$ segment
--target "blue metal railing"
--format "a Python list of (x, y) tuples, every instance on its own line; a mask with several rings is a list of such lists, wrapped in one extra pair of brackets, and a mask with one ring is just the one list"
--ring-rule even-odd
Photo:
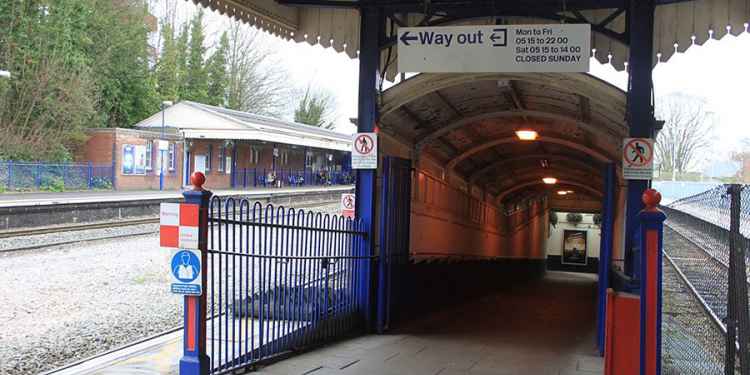
[(0, 161), (0, 188), (6, 190), (29, 191), (55, 191), (74, 190), (113, 189), (114, 168), (111, 164), (107, 165), (96, 165), (90, 162), (86, 163), (54, 163), (32, 162)]
[(309, 186), (336, 185), (347, 185), (354, 184), (354, 178), (355, 174), (351, 171), (315, 172), (308, 169), (303, 170), (283, 169), (247, 168), (238, 168), (233, 175), (233, 182), (232, 186), (236, 188), (270, 187)]
[(213, 197), (209, 211), (207, 270), (207, 349), (212, 373), (228, 373), (297, 348), (324, 342), (363, 325), (364, 313), (369, 307), (369, 270), (372, 257), (366, 253), (366, 236), (361, 221), (325, 214), (252, 203), (246, 200), (222, 199)]

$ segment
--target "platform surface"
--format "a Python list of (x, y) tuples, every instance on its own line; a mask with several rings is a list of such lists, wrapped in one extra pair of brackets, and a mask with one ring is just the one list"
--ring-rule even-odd
[[(508, 286), (496, 293), (478, 300), (436, 312), (385, 335), (368, 335), (342, 341), (289, 358), (247, 373), (268, 375), (335, 374), (387, 375), (590, 375), (603, 373), (603, 358), (596, 356), (595, 333), (595, 297), (596, 275), (549, 271), (543, 280)], [(171, 334), (79, 364), (57, 373), (57, 375), (109, 374), (176, 374), (182, 346), (182, 330)]]
[[(40, 192), (20, 193), (6, 193), (0, 194), (0, 207), (13, 207), (84, 203), (111, 202), (145, 200), (182, 199), (182, 192), (175, 190), (164, 191), (144, 190), (142, 191), (96, 191), (45, 193)], [(349, 191), (355, 187), (351, 185), (335, 185), (333, 186), (313, 186), (295, 187), (213, 190), (214, 195), (222, 196), (241, 195), (250, 197), (257, 196), (264, 196), (281, 194), (326, 191)]]
[(489, 297), (429, 315), (424, 319), (387, 335), (369, 335), (341, 342), (282, 361), (248, 374), (284, 375), (308, 374), (313, 375), (339, 374), (384, 375), (590, 375), (603, 373), (603, 359), (596, 354), (595, 333), (595, 293), (596, 277), (592, 275), (560, 272), (548, 272), (544, 280), (521, 285), (513, 285)]

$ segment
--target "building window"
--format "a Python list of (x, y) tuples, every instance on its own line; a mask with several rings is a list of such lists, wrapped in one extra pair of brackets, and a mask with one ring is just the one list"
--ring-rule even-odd
[(219, 162), (217, 170), (220, 172), (224, 172), (225, 156), (226, 158), (225, 152), (226, 154), (226, 148), (222, 146), (220, 146), (219, 151)]
[(213, 153), (213, 149), (212, 145), (209, 144), (208, 147), (206, 164), (205, 169), (207, 173), (211, 170), (212, 164)]
[(289, 152), (287, 151), (282, 151), (279, 156), (279, 164), (282, 165), (287, 165), (288, 163), (288, 156)]
[(260, 153), (258, 149), (254, 147), (250, 149), (250, 161), (248, 161), (252, 164), (258, 164), (260, 160)]
[(225, 172), (226, 174), (230, 174), (232, 170), (232, 157), (228, 156), (226, 156), (225, 159)]
[(148, 170), (152, 170), (152, 161), (153, 155), (152, 151), (153, 143), (152, 141), (149, 141), (146, 146), (145, 165), (145, 169)]
[(169, 145), (168, 154), (169, 162), (168, 167), (170, 171), (174, 171), (175, 169), (176, 161), (175, 156), (176, 158), (175, 151), (175, 143), (170, 143)]

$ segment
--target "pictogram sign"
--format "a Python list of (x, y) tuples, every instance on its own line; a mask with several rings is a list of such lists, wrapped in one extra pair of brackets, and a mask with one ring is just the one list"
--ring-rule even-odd
[(199, 206), (194, 204), (174, 203), (162, 203), (160, 207), (160, 246), (168, 248), (198, 249), (199, 228)]
[(202, 295), (201, 278), (201, 255), (199, 250), (181, 249), (174, 249), (170, 262), (171, 286), (172, 293), (186, 295)]
[(351, 193), (345, 193), (341, 195), (341, 204), (342, 216), (347, 217), (354, 218), (355, 214), (355, 194)]
[(378, 161), (377, 150), (377, 133), (357, 133), (354, 137), (352, 145), (352, 169), (376, 169)]
[(645, 180), (649, 180), (653, 178), (654, 140), (649, 138), (626, 138), (623, 143), (623, 177), (626, 179)]

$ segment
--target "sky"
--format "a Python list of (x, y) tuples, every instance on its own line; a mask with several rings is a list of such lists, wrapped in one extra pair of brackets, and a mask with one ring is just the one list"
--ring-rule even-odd
[[(675, 53), (667, 63), (658, 63), (653, 74), (656, 98), (673, 93), (682, 93), (706, 99), (708, 111), (713, 112), (717, 124), (714, 131), (715, 145), (708, 156), (708, 160), (727, 160), (730, 152), (739, 148), (739, 140), (745, 137), (750, 138), (750, 96), (748, 92), (750, 85), (750, 72), (747, 65), (750, 60), (750, 33), (746, 32), (737, 37), (728, 34), (720, 40), (710, 40), (701, 46), (693, 46), (684, 53)], [(357, 116), (358, 61), (344, 54), (320, 47), (267, 36), (266, 42), (277, 52), (277, 60), (288, 73), (290, 84), (303, 88), (310, 82), (334, 94), (336, 101), (336, 111), (334, 119), (337, 131), (351, 133), (356, 130), (348, 119)], [(625, 90), (627, 83), (627, 73), (615, 71), (611, 65), (603, 65), (592, 58), (590, 73)], [(216, 35), (226, 21), (220, 14), (214, 13), (208, 15), (206, 22), (209, 35)], [(188, 14), (196, 9), (193, 3), (182, 1), (180, 10)]]

